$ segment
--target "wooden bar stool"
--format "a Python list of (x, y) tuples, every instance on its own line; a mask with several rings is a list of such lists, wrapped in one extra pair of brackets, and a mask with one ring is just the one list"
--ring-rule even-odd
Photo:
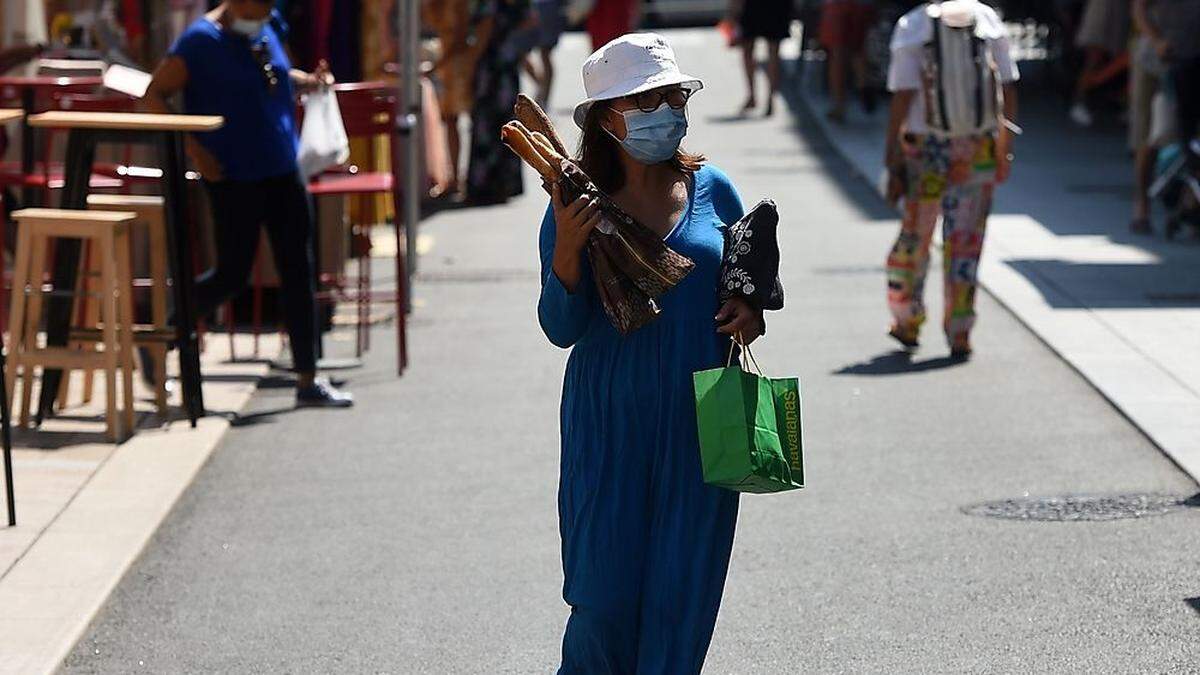
[[(101, 144), (148, 145), (156, 150), (162, 173), (162, 194), (165, 200), (165, 215), (172, 271), (176, 341), (179, 351), (180, 384), (183, 407), (193, 428), (204, 414), (204, 409), (198, 338), (193, 312), (191, 236), (188, 225), (189, 213), (184, 142), (186, 134), (213, 131), (223, 126), (224, 118), (217, 116), (52, 111), (30, 116), (27, 123), (33, 128), (69, 129), (66, 154), (65, 181), (60, 204), (70, 209), (85, 209), (89, 186), (88, 177), (95, 163), (95, 150)], [(52, 297), (47, 309), (46, 334), (47, 345), (65, 346), (69, 343), (72, 304), (68, 298)], [(75, 241), (63, 241), (56, 248), (53, 282), (59, 288), (74, 287), (78, 272), (79, 247)], [(51, 368), (43, 375), (47, 383), (40, 392), (38, 418), (51, 414), (57, 398), (61, 369)]]
[[(155, 405), (159, 415), (166, 415), (168, 402), (166, 363), (169, 344), (175, 332), (168, 325), (168, 257), (163, 198), (158, 196), (93, 194), (88, 196), (87, 203), (91, 210), (135, 213), (133, 225), (145, 227), (147, 234), (149, 269), (149, 279), (133, 279), (133, 288), (144, 287), (150, 291), (150, 324), (133, 323), (133, 343), (149, 351), (155, 375)], [(90, 245), (83, 249), (81, 269), (73, 314), (77, 320), (71, 331), (71, 343), (78, 349), (96, 349), (103, 338), (99, 313), (99, 303), (91, 302), (89, 282), (100, 277), (99, 257)], [(82, 402), (89, 403), (93, 398), (94, 370), (84, 370)], [(67, 406), (70, 378), (68, 372), (60, 385), (58, 404), (60, 409)], [(133, 232), (129, 239), (132, 246)]]
[[(10, 322), (9, 358), (5, 375), (10, 407), (18, 372), (22, 379), (22, 403), (18, 425), (25, 427), (29, 422), (34, 369), (104, 369), (106, 374), (106, 420), (108, 437), (115, 442), (132, 432), (134, 421), (132, 378), (133, 358), (132, 324), (133, 314), (129, 227), (136, 218), (135, 213), (52, 209), (24, 209), (11, 214), (18, 225), (17, 245)], [(81, 351), (65, 347), (38, 347), (38, 332), (43, 302), (48, 246), (56, 238), (81, 240), (90, 245), (99, 261), (100, 277), (98, 292), (103, 352)], [(119, 370), (122, 378), (123, 404), (120, 416), (117, 405), (117, 374)]]

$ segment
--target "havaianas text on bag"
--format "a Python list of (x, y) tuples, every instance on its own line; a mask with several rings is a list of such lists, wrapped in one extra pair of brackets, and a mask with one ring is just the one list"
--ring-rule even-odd
[(789, 390), (784, 393), (783, 397), (785, 408), (786, 437), (792, 468), (799, 470), (801, 466), (799, 435), (799, 409), (797, 391)]

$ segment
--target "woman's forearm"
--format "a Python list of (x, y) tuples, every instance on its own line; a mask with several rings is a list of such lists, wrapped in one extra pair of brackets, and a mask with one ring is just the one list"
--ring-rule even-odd
[(885, 150), (884, 165), (890, 168), (900, 159), (899, 144), (901, 130), (911, 105), (916, 94), (916, 90), (903, 90), (894, 92), (890, 105), (889, 118), (885, 142)]
[(562, 253), (556, 250), (552, 262), (552, 270), (568, 293), (574, 294), (580, 281), (582, 274), (579, 254), (573, 255)]
[(998, 132), (998, 143), (1002, 151), (1007, 154), (1011, 148), (1013, 132), (1004, 121), (1006, 120), (1014, 125), (1016, 124), (1018, 111), (1018, 100), (1016, 86), (1006, 83), (1003, 87), (1003, 117)]
[(300, 93), (306, 93), (316, 89), (319, 83), (314, 75), (300, 69), (293, 68), (289, 72), (289, 76), (295, 89)]

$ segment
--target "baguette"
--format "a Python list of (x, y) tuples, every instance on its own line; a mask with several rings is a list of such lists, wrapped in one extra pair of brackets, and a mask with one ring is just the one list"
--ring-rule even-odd
[(509, 122), (501, 128), (501, 139), (511, 150), (532, 167), (547, 181), (555, 181), (558, 177), (558, 173), (536, 148), (528, 131), (520, 122)]
[(538, 131), (533, 131), (531, 134), (534, 146), (548, 163), (555, 167), (561, 167), (564, 157), (556, 151), (547, 137)]
[(542, 133), (547, 139), (558, 155), (565, 157), (569, 154), (564, 144), (544, 110), (533, 100), (524, 94), (519, 94), (517, 102), (514, 106), (514, 114), (516, 118), (532, 131)]

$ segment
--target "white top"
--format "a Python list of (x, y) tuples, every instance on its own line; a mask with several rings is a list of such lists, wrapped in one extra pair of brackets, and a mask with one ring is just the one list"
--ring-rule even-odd
[[(908, 12), (897, 21), (890, 44), (891, 56), (887, 84), (889, 91), (919, 90), (923, 84), (921, 79), (924, 45), (934, 38), (930, 8), (937, 6), (926, 3)], [(975, 35), (983, 39), (997, 67), (999, 80), (1001, 84), (1013, 82), (1019, 79), (1019, 72), (1012, 58), (1006, 30), (996, 11), (983, 3), (976, 4)], [(928, 132), (924, 96), (914, 96), (904, 127), (905, 131), (920, 134)]]

